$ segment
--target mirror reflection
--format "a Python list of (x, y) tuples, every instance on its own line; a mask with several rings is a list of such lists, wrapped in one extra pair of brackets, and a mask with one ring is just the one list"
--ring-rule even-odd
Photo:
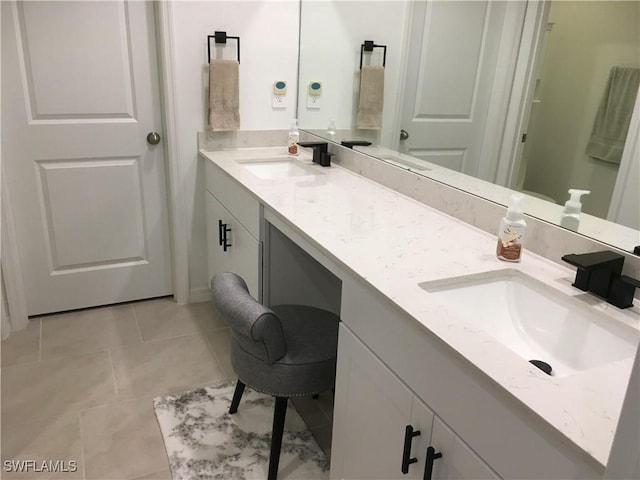
[[(640, 166), (638, 85), (640, 81), (640, 5), (636, 2), (612, 1), (539, 2), (509, 1), (406, 0), (373, 2), (301, 0), (301, 21), (298, 116), (300, 128), (333, 141), (366, 139), (371, 145), (354, 149), (504, 205), (513, 189), (526, 193), (526, 213), (629, 251), (640, 244)], [(366, 40), (387, 47), (383, 85), (376, 95), (366, 71), (383, 65), (382, 48), (360, 54)], [(564, 215), (569, 189), (585, 190), (576, 223)], [(376, 109), (376, 99), (381, 103), (380, 124), (359, 129), (358, 116)], [(322, 83), (321, 96), (310, 101), (309, 84)], [(372, 87), (374, 95), (367, 91), (364, 104), (359, 91)]]

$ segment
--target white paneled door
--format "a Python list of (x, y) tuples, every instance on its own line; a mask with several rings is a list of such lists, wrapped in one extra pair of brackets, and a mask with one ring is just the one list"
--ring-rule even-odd
[(401, 128), (409, 133), (409, 138), (400, 142), (403, 151), (415, 157), (465, 173), (476, 174), (483, 140), (504, 23), (506, 2), (490, 0), (452, 1), (429, 0), (413, 3), (413, 10), (406, 82), (401, 123)]
[(2, 174), (7, 176), (10, 202), (15, 218), (17, 240), (29, 315), (53, 312), (172, 294), (171, 265), (163, 142), (153, 145), (146, 140), (149, 132), (162, 132), (161, 110), (154, 28), (154, 10), (151, 2), (113, 0), (106, 2), (50, 1), (2, 2)]

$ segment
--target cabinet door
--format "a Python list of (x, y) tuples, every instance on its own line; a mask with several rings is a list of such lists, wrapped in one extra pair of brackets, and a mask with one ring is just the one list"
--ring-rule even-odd
[(437, 417), (433, 420), (433, 428), (431, 440), (431, 445), (437, 453), (442, 453), (442, 457), (433, 461), (432, 480), (464, 480), (499, 479), (500, 477), (487, 466), (479, 456), (474, 452), (451, 430)]
[[(410, 425), (414, 397), (411, 391), (342, 324), (339, 333), (338, 359), (334, 414), (331, 467), (331, 479), (376, 479), (421, 478), (424, 464), (420, 461), (410, 465), (408, 475), (401, 472), (405, 435), (405, 426)], [(432, 415), (425, 407), (415, 415), (425, 425), (413, 425), (414, 430), (421, 430), (421, 435), (413, 438), (410, 445), (410, 457), (424, 457), (423, 445), (418, 445), (418, 439), (428, 441), (431, 427)]]
[[(231, 215), (228, 211), (211, 193), (207, 192), (206, 197), (208, 274), (210, 280), (216, 272), (234, 272), (241, 276), (247, 284), (251, 294), (257, 299), (261, 300), (260, 284), (261, 256), (261, 243), (252, 236), (235, 217)], [(219, 229), (219, 220), (227, 227), (226, 239), (229, 245), (226, 250), (221, 243), (221, 233)]]

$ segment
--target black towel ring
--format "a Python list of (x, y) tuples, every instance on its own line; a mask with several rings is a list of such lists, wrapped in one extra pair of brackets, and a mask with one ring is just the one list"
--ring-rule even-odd
[(360, 60), (360, 69), (362, 69), (363, 60), (363, 56), (364, 52), (373, 52), (374, 48), (383, 48), (383, 62), (382, 66), (385, 67), (386, 65), (386, 61), (387, 45), (378, 45), (374, 43), (374, 41), (367, 40), (361, 45)]
[(215, 31), (214, 35), (207, 35), (207, 41), (208, 63), (212, 62), (211, 61), (211, 51), (210, 47), (212, 38), (215, 39), (215, 44), (226, 44), (228, 39), (233, 39), (237, 41), (237, 60), (240, 64), (240, 38), (237, 36), (228, 36), (226, 31)]

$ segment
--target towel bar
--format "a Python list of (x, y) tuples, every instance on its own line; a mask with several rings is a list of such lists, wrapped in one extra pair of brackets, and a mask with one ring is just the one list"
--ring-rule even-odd
[(237, 59), (240, 64), (240, 38), (237, 36), (228, 36), (226, 31), (215, 31), (214, 35), (207, 35), (207, 41), (208, 63), (212, 62), (211, 61), (211, 51), (210, 46), (212, 37), (214, 39), (216, 44), (226, 44), (228, 39), (235, 39), (237, 42)]

